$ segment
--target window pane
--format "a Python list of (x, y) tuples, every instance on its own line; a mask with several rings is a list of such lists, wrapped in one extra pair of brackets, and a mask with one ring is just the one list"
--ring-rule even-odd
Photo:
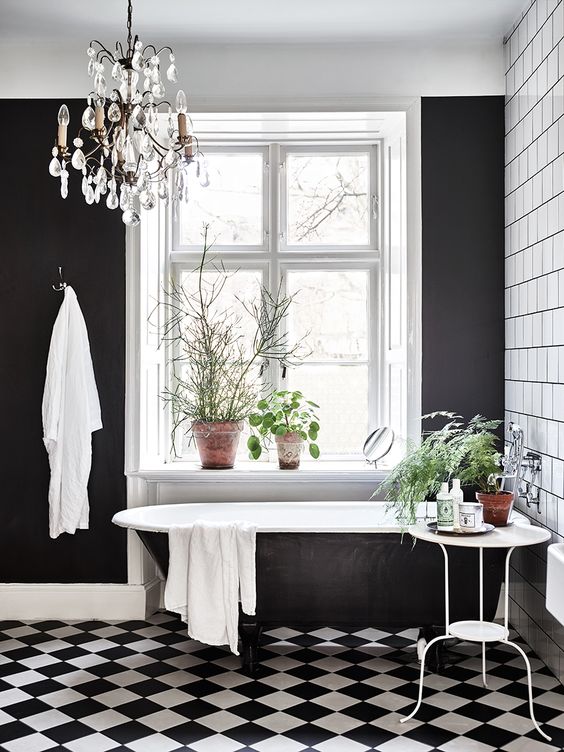
[[(245, 342), (251, 342), (254, 334), (255, 326), (254, 320), (245, 308), (248, 304), (259, 299), (262, 279), (262, 273), (258, 270), (240, 270), (223, 272), (215, 271), (208, 271), (203, 273), (204, 291), (210, 294), (213, 283), (217, 286), (222, 277), (224, 285), (217, 299), (212, 305), (211, 309), (214, 315), (228, 310), (232, 321), (239, 320), (239, 325)], [(190, 271), (182, 271), (180, 278), (181, 284), (186, 291), (192, 294), (196, 293), (198, 289), (198, 274)]]
[(208, 223), (210, 227), (209, 237), (219, 245), (262, 245), (263, 239), (263, 153), (212, 153), (206, 154), (210, 183), (206, 188), (202, 188), (194, 172), (190, 172), (189, 193), (189, 201), (180, 205), (180, 244), (202, 246), (202, 225)]
[(287, 276), (287, 289), (292, 294), (296, 294), (296, 298), (289, 311), (288, 322), (291, 342), (304, 338), (312, 351), (310, 358), (317, 361), (337, 360), (346, 361), (360, 361), (368, 359), (368, 316), (367, 311), (369, 291), (369, 276), (367, 271), (334, 270), (336, 271), (288, 271)]
[(319, 154), (295, 153), (287, 155), (287, 236), (289, 245), (319, 244), (324, 245), (368, 245), (370, 241), (369, 198), (369, 153), (339, 154)]
[[(258, 270), (238, 270), (234, 272), (226, 272), (212, 271), (204, 272), (204, 289), (209, 292), (212, 284), (218, 284), (220, 277), (224, 279), (224, 286), (217, 300), (212, 306), (212, 311), (218, 314), (224, 311), (229, 311), (233, 320), (238, 320), (243, 342), (249, 344), (252, 340), (256, 326), (254, 320), (245, 308), (244, 303), (249, 303), (259, 298), (262, 279), (262, 273)], [(189, 435), (177, 438), (177, 451), (185, 459), (197, 459), (197, 452), (195, 446)], [(198, 275), (190, 271), (181, 271), (180, 276), (180, 282), (186, 291), (193, 294), (197, 292), (198, 280)], [(186, 381), (188, 365), (180, 360), (175, 365), (176, 372), (182, 379)], [(246, 441), (248, 435), (247, 426), (239, 447), (239, 458), (247, 458)], [(190, 429), (188, 420), (185, 424), (185, 430)]]
[(319, 444), (322, 454), (339, 454), (344, 455), (361, 454), (363, 445), (368, 433), (368, 365), (349, 366), (345, 365), (303, 365), (288, 371), (289, 388), (301, 390), (305, 397), (320, 405), (319, 413), (320, 421)]

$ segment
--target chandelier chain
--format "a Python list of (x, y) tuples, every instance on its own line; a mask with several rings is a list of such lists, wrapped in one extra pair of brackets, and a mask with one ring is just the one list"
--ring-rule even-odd
[(132, 9), (132, 0), (128, 0), (128, 6), (127, 25), (128, 35), (127, 39), (128, 51), (128, 55), (130, 55), (132, 51), (132, 14), (133, 10)]

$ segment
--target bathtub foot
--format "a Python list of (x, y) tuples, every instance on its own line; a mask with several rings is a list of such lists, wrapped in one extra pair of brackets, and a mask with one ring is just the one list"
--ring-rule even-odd
[(434, 673), (440, 673), (445, 665), (445, 650), (442, 642), (435, 642), (435, 639), (439, 633), (435, 628), (427, 626), (421, 628), (417, 639), (416, 648), (418, 661), (421, 662), (427, 646), (429, 643), (433, 642), (432, 650), (427, 655), (427, 662), (428, 670)]
[(417, 657), (419, 662), (421, 662), (423, 654), (425, 650), (426, 645), (437, 636), (437, 633), (432, 627), (426, 626), (420, 628), (416, 644)]
[(239, 624), (239, 634), (241, 642), (241, 648), (242, 670), (250, 675), (255, 675), (258, 667), (258, 649), (260, 637), (262, 630), (262, 626), (255, 622), (241, 622)]
[(427, 644), (427, 640), (423, 637), (419, 637), (417, 641), (417, 655), (419, 662), (421, 662), (425, 648)]

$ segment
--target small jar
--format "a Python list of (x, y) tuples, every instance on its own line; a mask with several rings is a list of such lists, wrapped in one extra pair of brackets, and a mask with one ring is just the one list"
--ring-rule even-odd
[(463, 502), (459, 504), (459, 522), (462, 533), (473, 533), (483, 529), (483, 507), (481, 503), (477, 502)]

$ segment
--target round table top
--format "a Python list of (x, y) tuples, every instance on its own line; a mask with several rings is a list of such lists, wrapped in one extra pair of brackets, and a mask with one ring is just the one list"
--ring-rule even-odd
[(548, 541), (551, 537), (550, 531), (542, 527), (516, 523), (506, 527), (497, 527), (489, 533), (481, 534), (466, 534), (456, 535), (439, 533), (428, 528), (425, 523), (410, 526), (407, 531), (415, 538), (435, 543), (451, 546), (479, 548), (507, 548), (532, 545)]

